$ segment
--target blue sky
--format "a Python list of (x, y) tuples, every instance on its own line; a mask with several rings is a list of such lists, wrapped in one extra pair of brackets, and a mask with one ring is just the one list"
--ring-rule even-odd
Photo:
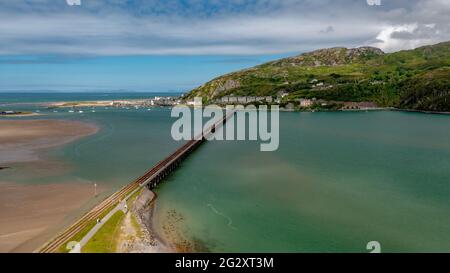
[(369, 6), (366, 0), (228, 0), (81, 0), (81, 6), (68, 6), (65, 0), (0, 0), (0, 91), (30, 90), (81, 91), (97, 90), (164, 91), (186, 91), (224, 73), (252, 66), (274, 59), (324, 47), (342, 46), (351, 47), (367, 45), (379, 47), (387, 52), (450, 40), (450, 0), (381, 0), (382, 6)]
[(69, 57), (65, 56), (61, 59), (45, 56), (28, 56), (0, 57), (0, 91), (22, 91), (26, 90), (47, 91), (119, 91), (123, 90), (132, 91), (163, 92), (169, 91), (184, 92), (193, 88), (222, 74), (252, 66), (274, 59), (282, 57), (284, 55), (229, 56), (209, 55), (183, 56), (158, 55), (154, 56), (109, 56)]

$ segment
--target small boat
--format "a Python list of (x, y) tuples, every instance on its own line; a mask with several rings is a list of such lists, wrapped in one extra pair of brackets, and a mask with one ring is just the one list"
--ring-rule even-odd
[(74, 110), (70, 110), (67, 112), (71, 113), (74, 113)]
[(81, 110), (79, 110), (78, 113), (83, 113), (83, 111)]

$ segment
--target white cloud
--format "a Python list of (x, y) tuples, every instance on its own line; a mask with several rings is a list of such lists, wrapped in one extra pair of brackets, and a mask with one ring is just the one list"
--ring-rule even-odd
[[(32, 54), (47, 52), (65, 54), (125, 55), (130, 54), (261, 54), (297, 51), (303, 48), (311, 49), (320, 46), (332, 46), (337, 42), (347, 45), (357, 45), (352, 41), (366, 39), (375, 34), (378, 29), (361, 25), (354, 22), (332, 22), (334, 31), (324, 33), (322, 23), (315, 21), (310, 18), (303, 18), (276, 16), (267, 17), (251, 16), (240, 16), (214, 19), (181, 21), (177, 20), (161, 20), (153, 18), (138, 18), (122, 15), (118, 16), (64, 15), (54, 15), (44, 18), (33, 16), (3, 16), (0, 20), (0, 33), (2, 41), (0, 48), (0, 53), (7, 54), (23, 53)], [(15, 24), (2, 24), (1, 20), (11, 22)]]
[(381, 48), (383, 51), (388, 52), (396, 51), (400, 49), (409, 49), (414, 48), (421, 44), (421, 41), (416, 40), (400, 39), (394, 36), (395, 33), (400, 33), (412, 35), (412, 33), (418, 28), (417, 24), (410, 24), (412, 25), (392, 26), (388, 26), (380, 32), (376, 38), (377, 42), (374, 43), (373, 46)]
[(376, 38), (376, 42), (372, 44), (388, 52), (396, 51), (406, 49), (412, 49), (421, 46), (450, 40), (450, 1), (446, 0), (421, 0), (416, 2), (412, 1), (410, 5), (406, 6), (409, 9), (403, 8), (398, 8), (384, 12), (381, 17), (384, 21), (382, 29)]
[(118, 0), (110, 1), (84, 1), (81, 7), (72, 7), (49, 0), (36, 0), (24, 2), (19, 0), (10, 5), (0, 4), (0, 54), (65, 54), (88, 55), (195, 54), (228, 54), (237, 55), (281, 53), (301, 51), (333, 46), (355, 46), (371, 44), (388, 51), (410, 48), (415, 46), (449, 39), (450, 28), (448, 17), (450, 13), (450, 1), (442, 0), (424, 0), (402, 1), (391, 7), (389, 3), (380, 7), (369, 7), (364, 1), (298, 0), (277, 1), (267, 0), (255, 0), (251, 6), (246, 1), (236, 0), (226, 2), (218, 1), (208, 1), (208, 8), (204, 7), (205, 1), (189, 0), (189, 10), (177, 1), (134, 1), (135, 7), (126, 6), (127, 1)]

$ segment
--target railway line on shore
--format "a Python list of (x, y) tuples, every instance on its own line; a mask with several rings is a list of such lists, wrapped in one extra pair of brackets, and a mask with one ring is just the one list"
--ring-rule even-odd
[(234, 112), (227, 115), (220, 121), (216, 123), (206, 130), (192, 140), (190, 140), (167, 157), (158, 163), (143, 175), (132, 182), (126, 185), (108, 197), (84, 215), (74, 223), (56, 236), (35, 252), (44, 253), (49, 253), (60, 252), (62, 247), (64, 247), (71, 239), (90, 225), (93, 221), (97, 221), (99, 217), (107, 212), (132, 193), (141, 187), (147, 186), (149, 189), (153, 189), (167, 176), (176, 169), (179, 165), (187, 156), (204, 142), (206, 137), (214, 133), (219, 128), (225, 124), (228, 119), (234, 115)]

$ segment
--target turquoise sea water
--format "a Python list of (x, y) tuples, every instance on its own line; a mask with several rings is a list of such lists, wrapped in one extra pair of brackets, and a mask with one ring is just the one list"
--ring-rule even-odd
[[(183, 235), (190, 240), (200, 242), (204, 249), (215, 252), (367, 252), (366, 245), (368, 241), (379, 241), (383, 252), (450, 251), (450, 116), (383, 111), (379, 112), (326, 113), (280, 113), (280, 147), (277, 152), (259, 152), (259, 143), (242, 141), (208, 142), (192, 154), (173, 175), (157, 189), (158, 197), (155, 221), (160, 228), (167, 220), (167, 212), (174, 210), (183, 216), (182, 227)], [(21, 183), (65, 183), (77, 181), (104, 185), (107, 189), (104, 195), (131, 181), (180, 145), (170, 138), (172, 121), (169, 108), (141, 109), (99, 109), (94, 114), (87, 109), (83, 114), (39, 109), (46, 116), (36, 117), (87, 121), (97, 124), (101, 129), (98, 134), (50, 151), (46, 155), (49, 159), (65, 165), (57, 170), (52, 167), (37, 174), (31, 165), (23, 165), (18, 169), (2, 170), (2, 176)], [(25, 102), (27, 98), (16, 98), (20, 102)]]
[(185, 236), (195, 242), (199, 242), (211, 252), (368, 252), (365, 247), (369, 241), (379, 241), (384, 252), (450, 251), (450, 120), (448, 116), (395, 112), (360, 112), (356, 113), (282, 113), (280, 123), (280, 147), (278, 151), (270, 153), (259, 152), (259, 144), (246, 142), (215, 142), (204, 145), (183, 164), (181, 168), (159, 188), (157, 223), (163, 225), (168, 211), (175, 210), (183, 216)]

